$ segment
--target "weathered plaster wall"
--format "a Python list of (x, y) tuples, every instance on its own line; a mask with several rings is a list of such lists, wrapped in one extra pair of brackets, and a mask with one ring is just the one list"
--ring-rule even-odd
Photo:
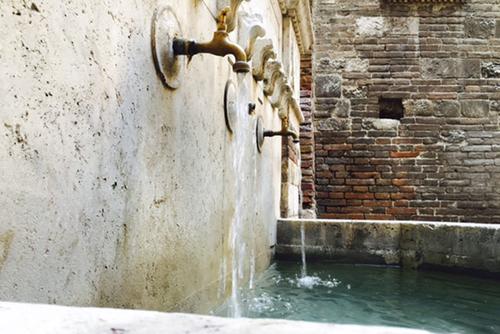
[[(237, 187), (241, 185), (244, 206), (241, 212), (243, 241), (245, 245), (244, 276), (249, 277), (254, 259), (257, 272), (267, 266), (275, 238), (275, 222), (279, 214), (281, 159), (281, 141), (267, 141), (262, 154), (257, 153), (254, 133), (256, 116), (263, 115), (266, 128), (280, 128), (281, 122), (262, 93), (262, 86), (253, 81), (250, 74), (243, 80), (233, 73), (227, 59), (198, 54), (189, 64), (183, 84), (175, 91), (164, 88), (155, 71), (151, 54), (150, 35), (153, 12), (159, 5), (172, 5), (181, 23), (185, 37), (206, 41), (212, 38), (216, 23), (202, 1), (139, 1), (22, 1), (6, 0), (0, 2), (0, 96), (2, 101), (0, 111), (0, 299), (74, 305), (91, 305), (203, 312), (226, 298), (231, 289), (230, 279), (233, 258), (230, 239), (234, 217)], [(241, 147), (235, 147), (235, 138), (226, 130), (223, 109), (224, 85), (229, 78), (237, 82), (242, 93), (248, 90), (248, 101), (257, 103), (256, 114), (240, 124), (236, 131), (243, 138)], [(274, 1), (252, 0), (252, 7), (263, 15), (268, 37), (281, 46), (282, 26), (280, 9)], [(233, 161), (238, 154), (243, 154), (243, 172), (236, 175)], [(216, 13), (216, 0), (205, 0), (212, 12)]]
[[(499, 83), (500, 3), (496, 0), (458, 1), (429, 1), (347, 0), (318, 0), (313, 2), (316, 39), (314, 59), (315, 79), (316, 201), (319, 215), (324, 218), (377, 219), (409, 219), (482, 222), (500, 222), (500, 180)], [(379, 119), (379, 98), (403, 100), (404, 112), (400, 120)]]

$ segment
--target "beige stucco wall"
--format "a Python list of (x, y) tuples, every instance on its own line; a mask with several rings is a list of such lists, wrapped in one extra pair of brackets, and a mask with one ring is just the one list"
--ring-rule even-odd
[[(232, 261), (230, 235), (234, 220), (236, 187), (241, 185), (244, 204), (241, 213), (246, 256), (242, 266), (248, 278), (255, 258), (257, 272), (268, 265), (275, 238), (275, 225), (279, 210), (281, 140), (267, 140), (262, 154), (257, 153), (253, 131), (258, 114), (264, 116), (266, 128), (280, 129), (280, 120), (263, 95), (261, 87), (249, 74), (242, 82), (232, 71), (227, 59), (204, 55), (195, 56), (189, 65), (182, 86), (175, 91), (164, 88), (155, 71), (151, 53), (150, 34), (153, 12), (159, 5), (173, 5), (186, 37), (204, 41), (211, 39), (216, 23), (200, 0), (145, 0), (34, 1), (0, 0), (0, 200), (0, 300), (206, 312), (229, 295)], [(229, 78), (239, 83), (240, 90), (249, 92), (249, 102), (257, 103), (257, 115), (249, 117), (242, 127), (242, 147), (235, 147), (235, 138), (226, 130), (223, 111), (224, 84)], [(281, 46), (282, 27), (280, 9), (274, 1), (252, 0), (252, 7), (263, 15), (269, 37)], [(234, 157), (244, 151), (242, 174), (235, 176)], [(216, 0), (204, 0), (215, 13)]]

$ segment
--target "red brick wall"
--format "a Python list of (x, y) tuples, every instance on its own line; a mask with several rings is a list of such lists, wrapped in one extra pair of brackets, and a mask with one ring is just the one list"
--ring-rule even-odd
[[(500, 3), (495, 0), (479, 0), (458, 4), (408, 4), (369, 0), (314, 0), (314, 14), (316, 39), (314, 62), (315, 185), (318, 214), (323, 218), (384, 219), (410, 219), (447, 221), (500, 222), (500, 137), (498, 116), (500, 109), (500, 21)], [(404, 115), (400, 122), (379, 121), (379, 98), (400, 98), (404, 104)]]
[(315, 159), (314, 150), (314, 139), (312, 103), (312, 60), (310, 55), (302, 55), (301, 60), (301, 97), (300, 104), (305, 120), (300, 129), (300, 135), (301, 139), (300, 143), (301, 155), (302, 181), (301, 180), (302, 194), (302, 209), (316, 211), (315, 190), (315, 172), (314, 163)]

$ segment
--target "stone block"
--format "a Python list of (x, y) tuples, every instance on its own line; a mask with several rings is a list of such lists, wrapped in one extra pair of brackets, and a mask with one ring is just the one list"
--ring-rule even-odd
[(366, 98), (367, 96), (368, 91), (367, 86), (360, 86), (362, 87), (356, 86), (348, 86), (344, 85), (343, 88), (343, 95), (345, 98), (352, 99), (359, 99)]
[(496, 24), (495, 35), (496, 38), (500, 38), (500, 20), (496, 20)]
[(363, 37), (382, 37), (389, 29), (387, 24), (385, 18), (381, 17), (361, 17), (356, 20), (356, 34)]
[(367, 59), (361, 59), (353, 58), (347, 60), (345, 66), (345, 71), (350, 72), (364, 72), (368, 71), (369, 64), (369, 60)]
[(440, 100), (442, 101), (437, 101), (434, 106), (434, 115), (440, 117), (458, 117), (460, 116), (460, 112), (461, 106), (459, 102), (454, 100)]
[(440, 78), (457, 77), (458, 69), (457, 71), (456, 60), (452, 59), (421, 59), (424, 63), (423, 69), (425, 74), (431, 74), (426, 76), (430, 78)]
[(403, 35), (418, 35), (419, 31), (419, 17), (392, 17), (389, 19), (390, 31), (392, 34)]
[(483, 62), (481, 68), (481, 73), (483, 78), (500, 78), (500, 63), (498, 62)]
[(428, 79), (453, 78), (480, 78), (480, 61), (475, 59), (453, 59), (431, 58), (424, 58), (420, 60), (421, 69), (423, 78)]
[(469, 78), (478, 78), (480, 77), (481, 65), (480, 60), (476, 59), (466, 59), (458, 62), (459, 70), (458, 76), (460, 77)]
[(493, 36), (495, 31), (495, 22), (493, 19), (471, 17), (465, 18), (464, 28), (466, 37), (469, 38), (485, 39), (489, 38)]
[(342, 58), (332, 58), (325, 56), (326, 57), (321, 57), (317, 62), (317, 70), (321, 72), (339, 72), (343, 70), (346, 66), (346, 60)]
[(470, 146), (466, 146), (462, 147), (462, 151), (465, 152), (488, 152), (492, 149), (490, 145), (474, 145)]
[(347, 118), (350, 114), (351, 103), (350, 100), (346, 99), (340, 99), (335, 106), (331, 111), (331, 117)]
[(466, 139), (466, 135), (464, 131), (462, 130), (445, 130), (440, 133), (440, 138), (444, 141), (448, 143), (458, 143), (462, 142)]
[(300, 229), (300, 224), (290, 224), (286, 225), (282, 224), (278, 224), (277, 227), (277, 243), (283, 245), (287, 245), (300, 243), (301, 238)]
[[(304, 224), (305, 240), (305, 244), (309, 246), (321, 246), (324, 244), (324, 240), (322, 236), (322, 232), (323, 226), (320, 224)], [(300, 228), (299, 226), (299, 232), (300, 230), (301, 226)]]
[(421, 99), (419, 100), (406, 100), (404, 103), (405, 114), (408, 116), (410, 115), (413, 116), (429, 116), (433, 115), (434, 109), (434, 105), (431, 100)]
[(457, 70), (455, 64), (455, 62), (450, 59), (439, 59), (425, 58), (420, 60), (421, 65), (421, 69), (423, 78), (430, 79), (438, 78), (457, 77)]
[(330, 119), (323, 120), (318, 122), (318, 129), (321, 131), (327, 130), (342, 131), (349, 130), (350, 128), (350, 120), (344, 119), (332, 118), (328, 118)]
[(383, 119), (370, 118), (366, 119), (363, 119), (362, 124), (363, 129), (371, 130), (392, 131), (397, 131), (399, 124), (400, 126), (400, 121), (391, 119)]
[(342, 79), (340, 75), (334, 74), (329, 75), (318, 75), (316, 78), (316, 83), (315, 92), (317, 97), (341, 97)]
[(461, 102), (461, 111), (463, 116), (469, 118), (483, 118), (488, 117), (489, 111), (489, 102), (482, 100), (465, 100)]

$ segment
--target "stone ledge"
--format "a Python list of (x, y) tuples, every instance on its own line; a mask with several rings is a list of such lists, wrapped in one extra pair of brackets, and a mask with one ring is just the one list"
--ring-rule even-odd
[(302, 54), (311, 54), (311, 48), (314, 42), (314, 37), (312, 25), (312, 18), (309, 0), (279, 0), (279, 5), (283, 15), (289, 16), (292, 20), (292, 22), (299, 46), (300, 50)]
[(96, 308), (85, 308), (30, 304), (0, 302), (0, 333), (17, 334), (116, 334), (148, 334), (157, 333), (180, 334), (233, 334), (238, 333), (281, 334), (301, 334), (305, 333), (326, 334), (358, 333), (373, 334), (422, 334), (430, 333), (426, 331), (396, 328), (327, 324), (267, 319), (232, 319), (198, 315), (129, 310)]
[(399, 265), (414, 268), (437, 267), (449, 270), (474, 272), (491, 276), (500, 277), (500, 224), (449, 223), (433, 222), (399, 221), (334, 220), (279, 220), (278, 225), (278, 243), (276, 249), (278, 258), (299, 258), (301, 253), (301, 224), (305, 229), (305, 250), (309, 259), (328, 260), (346, 263), (353, 263)]
[(464, 3), (467, 1), (465, 0), (386, 0), (387, 2), (396, 3)]

